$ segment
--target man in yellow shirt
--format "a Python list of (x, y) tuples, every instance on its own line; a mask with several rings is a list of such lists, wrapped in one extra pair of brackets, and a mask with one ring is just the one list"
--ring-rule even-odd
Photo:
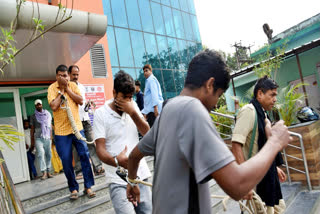
[(74, 200), (78, 198), (79, 186), (75, 178), (74, 170), (72, 164), (72, 144), (74, 144), (79, 155), (81, 163), (84, 180), (84, 193), (88, 195), (90, 198), (95, 196), (95, 193), (90, 189), (94, 184), (94, 180), (89, 159), (89, 154), (87, 146), (85, 142), (77, 139), (73, 132), (70, 121), (69, 121), (66, 110), (61, 108), (60, 105), (62, 101), (62, 96), (65, 97), (73, 115), (77, 128), (84, 137), (82, 124), (79, 117), (79, 109), (78, 105), (82, 105), (83, 101), (80, 91), (76, 84), (68, 81), (68, 68), (64, 65), (59, 65), (56, 70), (56, 79), (57, 81), (50, 85), (48, 89), (48, 102), (53, 112), (55, 137), (56, 148), (62, 162), (65, 175), (67, 179), (70, 192), (71, 192), (70, 199)]

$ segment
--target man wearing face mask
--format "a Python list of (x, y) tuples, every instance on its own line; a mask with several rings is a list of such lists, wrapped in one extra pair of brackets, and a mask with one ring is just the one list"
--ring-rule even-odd
[[(121, 213), (125, 214), (138, 213), (152, 213), (151, 196), (151, 189), (146, 186), (140, 186), (141, 190), (141, 198), (140, 203), (134, 206), (127, 200), (126, 191), (127, 183), (122, 180), (116, 173), (116, 167), (119, 166), (127, 168), (129, 152), (139, 143), (138, 130), (141, 135), (145, 135), (149, 129), (148, 123), (146, 122), (137, 105), (132, 99), (135, 89), (134, 79), (128, 74), (123, 71), (119, 71), (115, 77), (113, 94), (114, 98), (106, 102), (103, 106), (96, 110), (94, 120), (93, 130), (95, 138), (97, 155), (104, 164), (106, 172), (107, 181), (110, 182), (109, 189), (112, 203), (117, 214)], [(138, 170), (139, 177), (143, 180), (147, 180), (151, 175), (145, 160), (142, 160)]]

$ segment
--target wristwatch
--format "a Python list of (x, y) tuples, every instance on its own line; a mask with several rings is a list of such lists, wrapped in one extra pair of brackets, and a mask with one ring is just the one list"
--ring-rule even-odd
[(117, 167), (119, 167), (119, 162), (118, 164), (117, 156), (114, 156), (115, 164), (116, 162)]

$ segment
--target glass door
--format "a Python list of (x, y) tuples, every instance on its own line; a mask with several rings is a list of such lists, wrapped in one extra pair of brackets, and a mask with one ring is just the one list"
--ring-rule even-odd
[[(27, 164), (26, 149), (25, 144), (24, 137), (19, 137), (20, 141), (13, 145), (14, 150), (11, 150), (0, 138), (0, 145), (3, 149), (2, 154), (3, 152), (4, 159), (8, 168), (14, 183), (18, 183), (23, 182), (29, 180), (28, 163)], [(4, 89), (0, 88), (0, 124), (8, 124), (13, 126), (20, 132), (24, 133), (23, 127), (21, 111), (19, 95), (18, 89)]]

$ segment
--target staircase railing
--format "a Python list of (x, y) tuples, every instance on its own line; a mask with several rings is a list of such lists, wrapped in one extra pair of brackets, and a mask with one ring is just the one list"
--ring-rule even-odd
[[(0, 165), (0, 213), (3, 214), (24, 214), (25, 212), (22, 205), (20, 200), (16, 192), (15, 187), (9, 172), (6, 164), (4, 160), (1, 164)], [(4, 158), (1, 151), (0, 152), (0, 159), (5, 159)]]
[[(289, 169), (305, 174), (308, 187), (309, 191), (313, 190), (312, 189), (309, 173), (305, 152), (303, 141), (301, 134), (293, 132), (289, 132), (291, 136), (296, 137), (298, 137), (300, 142), (300, 146), (301, 147), (290, 144), (287, 146), (292, 147), (301, 150), (302, 158), (303, 159), (290, 155), (286, 154), (285, 148), (282, 152), (284, 159), (285, 164), (282, 165), (286, 167), (286, 169), (288, 176), (288, 180), (290, 184), (291, 182), (290, 172)], [(213, 121), (213, 123), (219, 125), (231, 128), (231, 130), (233, 130), (235, 122), (235, 116), (226, 114), (219, 113), (214, 111), (209, 112), (217, 116), (228, 118), (228, 119), (233, 120), (232, 125), (230, 126)], [(289, 166), (287, 159), (287, 156), (296, 160), (303, 161), (304, 167), (304, 171), (298, 169), (293, 166)], [(218, 131), (221, 137), (224, 138), (223, 136), (227, 136), (227, 137), (231, 138), (231, 135), (229, 135), (222, 133)]]
[[(290, 172), (289, 169), (305, 174), (308, 187), (309, 191), (313, 190), (312, 189), (309, 173), (308, 166), (306, 158), (304, 145), (303, 143), (303, 139), (301, 135), (301, 134), (293, 132), (289, 132), (291, 136), (299, 138), (300, 146), (301, 147), (290, 144), (287, 145), (290, 147), (292, 147), (301, 150), (302, 155), (302, 159), (291, 155), (286, 154), (286, 152), (284, 148), (282, 153), (284, 157), (285, 164), (282, 165), (286, 167), (286, 169), (288, 176), (288, 180), (290, 184), (291, 182)], [(289, 157), (299, 161), (301, 161), (303, 162), (305, 171), (300, 170), (292, 166), (289, 166), (288, 164), (287, 157)]]

